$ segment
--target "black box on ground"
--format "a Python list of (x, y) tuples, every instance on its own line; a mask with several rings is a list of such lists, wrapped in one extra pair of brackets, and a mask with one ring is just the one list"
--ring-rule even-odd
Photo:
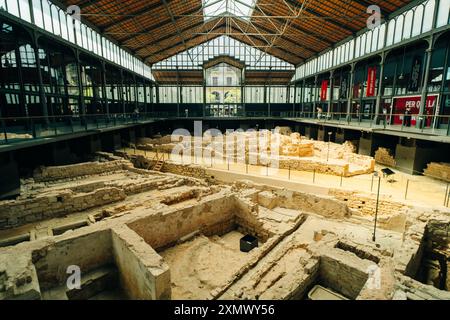
[(258, 240), (257, 238), (250, 235), (247, 235), (240, 239), (240, 250), (243, 252), (249, 252), (255, 248), (259, 247), (258, 246)]

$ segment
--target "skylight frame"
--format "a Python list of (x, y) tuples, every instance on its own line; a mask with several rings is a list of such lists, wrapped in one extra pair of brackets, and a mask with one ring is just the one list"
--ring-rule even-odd
[[(152, 66), (152, 70), (174, 70), (178, 68), (185, 70), (202, 70), (204, 63), (220, 56), (228, 56), (243, 62), (248, 70), (295, 70), (295, 66), (287, 61), (276, 57), (270, 54), (226, 35), (222, 35), (184, 51), (156, 63)], [(193, 57), (192, 61), (189, 57)]]
[(242, 19), (246, 21), (250, 21), (252, 15), (256, 5), (256, 0), (202, 0), (203, 5), (203, 9), (204, 19), (206, 21), (220, 17), (226, 16), (230, 16)]

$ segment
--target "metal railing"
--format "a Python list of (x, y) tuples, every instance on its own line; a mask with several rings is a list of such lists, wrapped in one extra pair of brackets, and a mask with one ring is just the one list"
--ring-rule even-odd
[(88, 115), (66, 116), (50, 116), (28, 117), (0, 118), (0, 144), (8, 144), (27, 141), (35, 139), (54, 137), (64, 135), (116, 127), (134, 124), (143, 123), (154, 120), (164, 119), (163, 114), (139, 114), (132, 113), (128, 114), (102, 114)]
[(379, 130), (392, 130), (409, 132), (414, 133), (422, 133), (446, 136), (450, 136), (450, 116), (440, 116), (428, 115), (420, 116), (417, 114), (406, 115), (397, 113), (384, 115), (385, 114), (361, 113), (334, 113), (300, 112), (296, 112), (287, 118), (311, 121), (319, 124), (323, 124), (343, 126), (352, 126), (360, 128), (367, 128)]
[[(268, 166), (251, 164), (246, 160), (245, 163), (238, 163), (225, 157), (218, 159), (202, 152), (201, 156), (194, 156), (174, 154), (167, 151), (147, 151), (134, 148), (130, 149), (125, 148), (120, 151), (134, 155), (141, 155), (156, 162), (156, 157), (162, 157), (175, 164), (184, 165), (199, 165), (211, 169), (216, 169), (241, 174), (252, 175), (262, 177), (269, 177), (292, 182), (303, 183), (323, 187), (340, 189), (357, 190), (360, 192), (375, 195), (378, 190), (378, 178), (373, 174), (364, 174), (346, 177), (343, 175), (332, 175), (307, 168), (304, 170), (294, 169), (290, 167), (282, 169)], [(441, 177), (423, 176), (423, 172), (413, 170), (412, 174), (406, 174), (400, 171), (406, 168), (394, 167), (395, 176), (380, 178), (380, 187), (381, 193), (385, 196), (389, 196), (398, 201), (408, 201), (413, 200), (425, 204), (450, 207), (450, 183)], [(380, 163), (376, 169), (379, 170), (384, 167)]]
[(51, 116), (0, 118), (0, 144), (8, 144), (42, 138), (46, 138), (69, 134), (84, 132), (152, 121), (170, 119), (182, 119), (253, 118), (261, 119), (268, 118), (276, 118), (296, 120), (331, 126), (351, 126), (357, 128), (366, 128), (374, 130), (389, 130), (428, 134), (438, 136), (450, 136), (450, 116), (433, 116), (429, 115), (421, 117), (412, 114), (410, 119), (403, 114), (389, 114), (388, 116), (362, 113), (324, 113), (310, 112), (250, 111), (232, 115), (216, 116), (180, 115), (175, 112), (165, 112), (117, 114), (105, 114), (66, 116)]

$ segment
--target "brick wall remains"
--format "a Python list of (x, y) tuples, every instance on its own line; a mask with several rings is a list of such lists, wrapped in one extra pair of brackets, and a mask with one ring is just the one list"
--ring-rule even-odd
[(427, 176), (438, 179), (448, 182), (450, 182), (450, 163), (429, 163), (423, 173)]
[[(378, 207), (378, 222), (384, 229), (396, 231), (400, 232), (404, 232), (406, 226), (407, 214), (407, 206), (399, 202), (393, 201), (383, 195), (379, 200)], [(371, 217), (375, 215), (377, 202), (376, 197), (360, 194), (357, 192), (347, 191), (335, 189), (331, 189), (329, 194), (346, 203), (348, 207), (354, 211), (358, 215)]]
[(89, 193), (84, 193), (78, 194), (70, 190), (66, 190), (60, 191), (56, 194), (50, 194), (30, 199), (6, 201), (0, 203), (0, 229), (4, 229), (8, 228), (17, 227), (25, 224), (52, 218), (70, 213), (83, 211), (91, 208), (116, 202), (124, 200), (126, 196), (125, 192), (121, 189), (113, 187), (105, 187)]
[(109, 173), (123, 170), (132, 165), (129, 161), (125, 160), (115, 160), (117, 161), (101, 162), (90, 162), (64, 166), (42, 167), (37, 168), (34, 173), (34, 177), (35, 181), (40, 182), (47, 182), (57, 180), (68, 179), (72, 179), (78, 177), (87, 176), (96, 174)]
[(375, 161), (380, 164), (382, 164), (390, 167), (394, 167), (396, 166), (396, 162), (395, 159), (391, 153), (389, 149), (384, 148), (380, 148), (376, 151), (375, 156)]
[[(197, 165), (186, 165), (178, 164), (170, 162), (165, 162), (162, 168), (161, 172), (166, 173), (170, 173), (183, 176), (192, 177), (200, 179), (204, 179), (209, 178), (205, 168)], [(156, 165), (156, 160), (146, 158), (143, 156), (132, 156), (131, 162), (132, 161), (136, 167), (145, 169), (150, 170)]]

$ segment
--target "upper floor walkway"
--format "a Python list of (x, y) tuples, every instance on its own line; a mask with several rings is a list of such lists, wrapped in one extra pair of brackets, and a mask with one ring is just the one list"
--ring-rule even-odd
[(368, 132), (446, 143), (450, 143), (450, 116), (433, 116), (419, 117), (415, 115), (410, 116), (391, 114), (386, 116), (367, 114), (351, 114), (331, 113), (323, 114), (283, 112), (246, 112), (239, 115), (230, 116), (226, 115), (218, 117), (197, 117), (186, 115), (182, 117), (166, 113), (114, 114), (108, 114), (65, 116), (14, 118), (0, 118), (0, 151), (7, 151), (40, 144), (55, 140), (62, 140), (76, 136), (82, 136), (134, 126), (143, 125), (166, 120), (187, 120), (191, 121), (208, 120), (268, 120), (275, 121), (286, 120), (306, 124)]

